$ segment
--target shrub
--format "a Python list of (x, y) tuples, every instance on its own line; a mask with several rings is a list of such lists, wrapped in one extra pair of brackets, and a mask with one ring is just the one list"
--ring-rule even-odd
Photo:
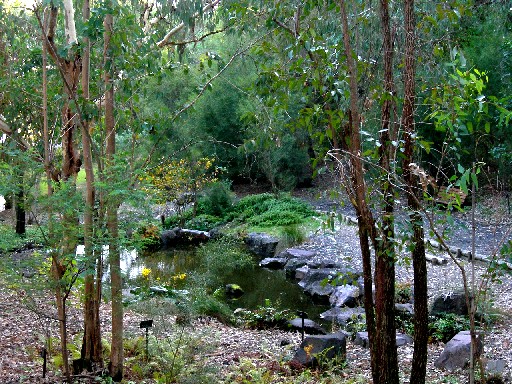
[(235, 210), (238, 220), (247, 222), (252, 225), (264, 227), (279, 226), (287, 226), (302, 223), (305, 218), (315, 215), (315, 213), (305, 202), (287, 195), (276, 196), (268, 193), (263, 194), (248, 196), (244, 198), (236, 205)]
[(445, 313), (431, 318), (429, 324), (429, 328), (430, 334), (433, 339), (446, 343), (454, 336), (461, 331), (469, 329), (469, 319), (466, 317), (449, 313)]
[(201, 263), (202, 267), (198, 277), (196, 273), (195, 279), (200, 281), (200, 283), (207, 288), (214, 290), (223, 284), (222, 278), (244, 268), (255, 265), (253, 258), (240, 243), (230, 238), (224, 237), (204, 244), (198, 249), (197, 254), (201, 259)]
[(240, 309), (235, 312), (235, 315), (248, 327), (258, 329), (263, 329), (279, 327), (283, 329), (287, 329), (288, 320), (289, 320), (295, 317), (291, 311), (286, 309), (279, 309), (277, 305), (273, 305), (269, 299), (266, 299), (264, 305), (254, 310)]
[(201, 316), (208, 316), (213, 317), (224, 323), (233, 323), (233, 315), (232, 311), (226, 303), (213, 295), (209, 295), (204, 291), (206, 290), (198, 289), (192, 292), (193, 299), (191, 302), (191, 308), (193, 313)]
[(407, 282), (401, 282), (396, 284), (395, 289), (395, 302), (398, 303), (407, 303), (411, 302), (413, 294), (413, 289), (411, 283)]
[(205, 214), (201, 214), (185, 222), (185, 228), (205, 231), (209, 231), (221, 224), (223, 222), (222, 218), (215, 216)]
[(303, 230), (299, 226), (294, 224), (295, 225), (290, 225), (283, 227), (282, 232), (282, 239), (281, 241), (283, 248), (288, 248), (301, 243), (305, 241), (306, 236)]
[(161, 246), (161, 230), (157, 225), (145, 223), (140, 226), (136, 233), (135, 239), (139, 242), (139, 246), (142, 250), (147, 251), (153, 250)]
[(233, 194), (230, 190), (230, 184), (227, 182), (216, 182), (204, 191), (203, 195), (198, 202), (198, 212), (208, 215), (222, 218), (233, 209), (233, 201), (234, 199)]

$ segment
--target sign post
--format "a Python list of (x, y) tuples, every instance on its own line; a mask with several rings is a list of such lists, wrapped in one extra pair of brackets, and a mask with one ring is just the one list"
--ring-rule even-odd
[(309, 317), (308, 316), (306, 312), (302, 311), (298, 311), (297, 314), (302, 320), (301, 329), (301, 340), (303, 343), (304, 339), (304, 335), (305, 319)]
[(153, 320), (145, 320), (140, 322), (140, 328), (145, 328), (146, 332), (146, 360), (149, 360), (149, 356), (148, 339), (148, 333), (150, 326), (151, 328), (153, 324)]

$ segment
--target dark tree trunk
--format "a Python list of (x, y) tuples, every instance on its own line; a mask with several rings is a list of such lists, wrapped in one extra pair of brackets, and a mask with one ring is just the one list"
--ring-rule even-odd
[(5, 210), (9, 210), (13, 208), (13, 199), (12, 194), (7, 194), (9, 195), (4, 196), (5, 202)]
[(384, 87), (385, 99), (382, 106), (379, 154), (379, 162), (381, 170), (381, 191), (383, 202), (383, 206), (380, 232), (378, 238), (374, 238), (376, 259), (375, 276), (376, 302), (376, 326), (377, 332), (376, 343), (379, 372), (378, 384), (388, 384), (399, 383), (398, 361), (396, 345), (395, 311), (394, 307), (395, 285), (395, 268), (394, 221), (394, 194), (393, 185), (390, 180), (391, 164), (394, 154), (394, 148), (392, 144), (394, 137), (392, 117), (394, 88), (393, 73), (393, 44), (390, 26), (389, 5), (387, 0), (380, 0), (380, 10), (384, 56)]
[[(120, 264), (120, 254), (118, 242), (118, 218), (117, 214), (118, 204), (116, 196), (107, 197), (107, 226), (109, 233), (109, 254), (111, 278), (112, 314), (112, 338), (109, 369), (112, 379), (117, 382), (121, 381), (123, 377), (123, 362), (124, 358), (123, 349), (123, 316), (122, 293), (122, 280)], [(114, 158), (116, 150), (116, 134), (114, 116), (114, 88), (112, 84), (112, 72), (113, 63), (111, 53), (110, 41), (113, 31), (113, 15), (107, 14), (104, 20), (105, 34), (104, 32), (105, 76), (105, 124), (107, 139), (106, 147), (107, 169), (107, 177), (114, 178), (114, 172), (112, 168), (114, 165)]]
[(404, 100), (402, 116), (402, 125), (404, 132), (405, 145), (403, 166), (405, 183), (408, 194), (408, 205), (413, 232), (412, 240), (414, 247), (412, 253), (414, 280), (414, 351), (410, 379), (410, 383), (424, 384), (426, 375), (428, 332), (428, 306), (427, 283), (427, 270), (425, 252), (423, 220), (420, 214), (422, 191), (419, 187), (421, 182), (410, 171), (410, 164), (414, 162), (414, 145), (415, 123), (414, 115), (415, 91), (415, 27), (414, 0), (404, 0), (405, 44), (404, 89)]
[(24, 188), (21, 184), (16, 194), (15, 208), (16, 224), (15, 228), (16, 234), (21, 235), (25, 235), (26, 231), (26, 219), (25, 200)]

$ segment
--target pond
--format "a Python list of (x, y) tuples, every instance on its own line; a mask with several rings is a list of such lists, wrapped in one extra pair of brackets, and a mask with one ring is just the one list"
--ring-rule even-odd
[[(223, 276), (223, 283), (228, 284), (237, 284), (246, 292), (239, 299), (230, 301), (229, 304), (233, 310), (237, 308), (255, 309), (264, 305), (266, 300), (270, 300), (273, 306), (280, 309), (287, 309), (293, 311), (305, 311), (312, 320), (319, 321), (319, 314), (326, 311), (329, 307), (315, 304), (311, 298), (305, 294), (295, 281), (287, 279), (283, 270), (270, 270), (256, 266), (259, 259), (255, 259), (256, 267), (249, 267), (238, 271), (234, 275)], [(133, 281), (142, 274), (144, 268), (150, 269), (153, 281), (168, 281), (171, 277), (184, 273), (188, 275), (200, 268), (200, 260), (196, 255), (196, 250), (194, 247), (172, 248), (152, 253), (144, 256), (138, 255), (134, 252), (123, 252), (122, 269), (128, 281)]]

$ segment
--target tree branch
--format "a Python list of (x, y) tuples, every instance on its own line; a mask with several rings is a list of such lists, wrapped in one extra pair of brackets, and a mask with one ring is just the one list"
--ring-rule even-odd
[[(161, 48), (169, 44), (170, 39), (177, 33), (182, 30), (185, 26), (185, 25), (184, 21), (171, 30), (165, 36), (161, 41), (157, 42), (157, 47)], [(197, 12), (192, 15), (192, 19), (195, 19), (202, 14), (213, 8), (220, 3), (220, 0), (215, 0), (203, 7), (201, 12)]]

